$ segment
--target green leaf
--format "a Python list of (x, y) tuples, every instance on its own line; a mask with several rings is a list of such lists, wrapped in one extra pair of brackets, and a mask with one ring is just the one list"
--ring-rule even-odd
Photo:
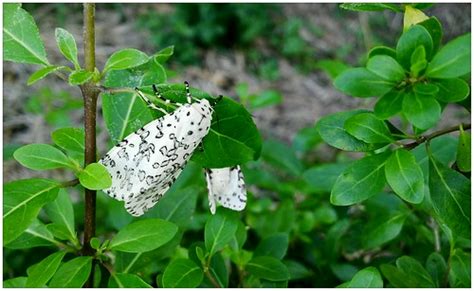
[(392, 3), (343, 3), (345, 4), (340, 4), (339, 6), (344, 9), (356, 11), (377, 11), (390, 10), (396, 12), (403, 12), (401, 5)]
[(352, 279), (351, 280), (345, 287), (348, 288), (382, 288), (383, 286), (383, 281), (379, 272), (375, 267), (367, 267), (356, 273)]
[(423, 201), (425, 189), (424, 188), (424, 180), (423, 173), (414, 156), (411, 152), (404, 149), (398, 149), (392, 153), (392, 154), (385, 164), (385, 175), (388, 183), (395, 193), (404, 200), (410, 203), (417, 204)]
[(257, 256), (269, 256), (274, 257), (278, 259), (282, 259), (286, 254), (289, 242), (289, 238), (288, 233), (277, 233), (267, 237), (260, 242), (255, 250), (254, 255)]
[(112, 240), (109, 246), (109, 248), (113, 250), (134, 253), (145, 252), (153, 250), (163, 245), (171, 240), (176, 234), (178, 230), (177, 226), (170, 222), (159, 219), (142, 219), (144, 220), (137, 221), (128, 225), (119, 231)]
[(164, 48), (154, 55), (155, 60), (159, 63), (162, 64), (168, 60), (174, 53), (174, 46), (169, 46), (165, 48)]
[(323, 141), (322, 140), (322, 139), (314, 126), (310, 126), (308, 127), (304, 127), (299, 130), (294, 137), (292, 143), (292, 147), (295, 152), (307, 152), (314, 148)]
[(471, 200), (470, 190), (471, 184), (469, 179), (439, 162), (430, 154), (429, 175), (429, 183), (431, 200), (434, 210), (443, 222), (457, 235), (461, 237), (470, 238), (470, 231), (471, 227), (470, 218), (471, 209), (470, 198)]
[(433, 41), (433, 52), (437, 52), (439, 47), (441, 43), (442, 35), (442, 29), (441, 24), (437, 18), (433, 16), (426, 20), (419, 23), (418, 24), (422, 26), (427, 29), (427, 30), (430, 34)]
[(46, 285), (56, 272), (63, 258), (66, 253), (64, 251), (60, 252), (56, 252), (48, 256), (44, 259), (38, 263), (28, 268), (27, 272), (28, 274), (28, 278), (26, 282), (26, 287), (31, 288), (38, 287), (40, 288)]
[(145, 282), (142, 278), (134, 274), (118, 273), (116, 274), (111, 274), (113, 275), (109, 278), (108, 287), (109, 288), (153, 288), (149, 284)]
[(4, 60), (23, 63), (49, 65), (48, 61), (46, 57), (46, 53), (43, 42), (40, 36), (38, 28), (32, 16), (17, 4), (9, 3), (3, 4), (3, 56)]
[(87, 165), (85, 169), (77, 174), (80, 184), (84, 187), (88, 189), (95, 190), (99, 190), (109, 188), (112, 184), (112, 180), (110, 175), (107, 169), (102, 164), (96, 163), (92, 163)]
[(324, 164), (312, 167), (308, 169), (303, 173), (303, 177), (306, 182), (310, 185), (312, 190), (320, 192), (330, 192), (334, 185), (339, 175), (348, 167), (349, 163), (336, 163), (334, 164)]
[(188, 259), (176, 259), (171, 262), (166, 268), (163, 274), (162, 283), (164, 288), (194, 288), (198, 287), (201, 283), (203, 279), (203, 272), (201, 268), (192, 261)]
[(410, 5), (405, 5), (404, 19), (403, 24), (404, 31), (406, 31), (411, 26), (428, 19), (428, 17), (420, 10), (415, 8)]
[(369, 51), (368, 55), (368, 59), (378, 55), (386, 55), (395, 59), (396, 59), (396, 51), (392, 48), (384, 46), (375, 46)]
[(367, 235), (364, 240), (364, 246), (367, 248), (374, 248), (382, 245), (387, 242), (391, 241), (393, 239), (398, 236), (402, 229), (404, 223), (407, 217), (407, 215), (403, 213), (398, 213), (385, 220), (380, 221), (382, 222), (377, 222), (375, 227), (369, 230)]
[(385, 184), (385, 180), (383, 168), (388, 157), (389, 152), (383, 153), (363, 158), (355, 162), (344, 171), (338, 178), (331, 192), (330, 200), (332, 204), (342, 206), (351, 205), (365, 200), (382, 191)]
[(28, 179), (24, 180), (19, 180), (5, 184), (3, 188), (4, 194), (3, 199), (3, 243), (5, 245), (17, 238), (35, 219), (43, 205), (54, 200), (57, 196), (59, 184), (55, 181), (43, 179)]
[(396, 47), (397, 55), (397, 60), (405, 69), (409, 70), (411, 65), (411, 58), (413, 53), (420, 45), (424, 47), (426, 54), (427, 60), (431, 59), (433, 48), (433, 41), (428, 31), (423, 26), (417, 25), (413, 25), (407, 32), (403, 33), (398, 42)]
[(90, 244), (92, 248), (97, 250), (99, 249), (101, 244), (100, 240), (96, 237), (94, 237), (90, 240)]
[(433, 80), (433, 84), (437, 86), (439, 89), (438, 93), (436, 94), (436, 98), (441, 101), (447, 103), (457, 102), (461, 101), (465, 99), (469, 96), (470, 90), (469, 86), (466, 81), (458, 78), (452, 79), (445, 79)]
[(397, 267), (408, 277), (412, 277), (416, 283), (416, 285), (410, 287), (428, 288), (435, 287), (432, 279), (428, 272), (423, 267), (420, 262), (408, 256), (403, 256), (398, 258), (396, 262)]
[(350, 134), (354, 136), (354, 137), (367, 143), (389, 143), (393, 141), (390, 131), (388, 127), (385, 122), (377, 118), (374, 114), (370, 113), (361, 113), (353, 116), (347, 119), (344, 124), (344, 129)]
[(402, 111), (402, 107), (403, 101), (405, 94), (406, 93), (402, 91), (392, 90), (386, 94), (381, 97), (377, 102), (374, 107), (374, 113), (378, 118), (383, 119), (387, 119), (393, 116)]
[(329, 59), (324, 59), (326, 60), (321, 60), (316, 63), (315, 67), (320, 69), (322, 70), (333, 80), (339, 75), (350, 67), (341, 61)]
[(3, 288), (25, 288), (27, 277), (18, 277), (14, 278), (3, 281)]
[(74, 70), (69, 76), (69, 78), (68, 80), (70, 85), (80, 85), (85, 83), (90, 80), (93, 76), (93, 72), (88, 71), (84, 69)]
[(279, 91), (273, 90), (266, 90), (261, 93), (253, 98), (250, 99), (250, 105), (251, 111), (255, 110), (259, 108), (269, 107), (270, 106), (280, 104), (283, 100), (283, 98)]
[(467, 288), (471, 287), (471, 257), (470, 253), (463, 252), (461, 249), (455, 249), (451, 257), (451, 267), (449, 275), (450, 275), (450, 282), (453, 282), (450, 287), (461, 288)]
[(27, 85), (31, 85), (42, 79), (48, 75), (62, 68), (64, 68), (60, 66), (46, 66), (39, 70), (34, 73), (28, 78)]
[(385, 55), (377, 55), (371, 58), (370, 58), (367, 64), (367, 69), (373, 73), (387, 80), (395, 82), (399, 82), (405, 78), (405, 72), (402, 66), (393, 58), (389, 56)]
[(204, 235), (205, 237), (205, 245), (208, 252), (212, 255), (216, 252), (220, 250), (227, 244), (231, 241), (234, 236), (238, 226), (237, 223), (237, 218), (236, 214), (229, 210), (223, 209), (217, 211), (216, 215), (209, 217), (205, 225)]
[(262, 156), (263, 159), (270, 164), (274, 165), (275, 167), (284, 171), (294, 176), (299, 176), (303, 170), (303, 166), (300, 160), (296, 156), (292, 149), (283, 143), (276, 140), (266, 140), (263, 145)]
[(265, 256), (254, 257), (250, 262), (248, 262), (245, 269), (253, 276), (271, 281), (284, 281), (290, 279), (290, 275), (286, 266), (279, 260), (273, 257)]
[(408, 276), (402, 271), (393, 265), (383, 264), (381, 266), (380, 264), (380, 269), (385, 278), (389, 281), (390, 285), (386, 287), (405, 288), (414, 288), (416, 285), (416, 280), (415, 282), (412, 276)]
[(128, 49), (123, 49), (115, 52), (109, 57), (104, 67), (104, 72), (111, 70), (121, 70), (135, 67), (139, 66), (148, 62), (149, 58), (146, 54), (138, 50), (130, 48), (126, 48)]
[(88, 278), (92, 268), (92, 257), (82, 256), (73, 259), (61, 265), (51, 280), (49, 287), (54, 288), (80, 288), (84, 285)]
[(444, 278), (447, 268), (446, 262), (445, 261), (442, 255), (437, 252), (432, 252), (427, 259), (426, 264), (426, 269), (427, 271), (431, 276), (435, 284), (435, 287), (441, 287), (444, 282)]
[(11, 242), (5, 245), (6, 248), (15, 249), (27, 249), (40, 246), (46, 246), (50, 247), (55, 245), (55, 241), (53, 236), (46, 226), (39, 221), (40, 220), (35, 219), (21, 235)]
[(316, 127), (322, 139), (327, 143), (332, 146), (345, 151), (371, 151), (374, 147), (358, 139), (351, 135), (344, 129), (344, 125), (347, 119), (351, 117), (360, 113), (369, 112), (365, 110), (355, 110), (353, 111), (340, 112), (328, 115), (327, 115), (322, 118), (317, 122)]
[(471, 170), (471, 137), (470, 133), (465, 132), (461, 127), (459, 138), (457, 153), (456, 162), (459, 169), (464, 172), (470, 172)]
[(63, 152), (56, 148), (50, 145), (46, 144), (30, 144), (20, 148), (14, 152), (14, 158), (22, 165), (30, 169), (37, 170), (46, 170), (50, 169), (63, 168), (65, 167), (75, 169), (75, 166), (70, 160)]
[[(443, 164), (447, 165), (455, 161), (455, 157), (457, 144), (457, 140), (451, 136), (445, 135), (431, 140), (430, 145), (430, 149), (431, 155)], [(425, 180), (425, 184), (428, 184), (429, 170), (429, 157), (426, 151), (426, 146), (419, 146), (411, 151), (415, 156), (418, 164), (422, 169)]]
[(410, 71), (411, 72), (413, 77), (418, 77), (420, 72), (425, 69), (428, 63), (426, 59), (426, 53), (425, 49), (423, 45), (419, 45), (412, 54), (410, 64), (411, 62)]
[(63, 188), (59, 190), (57, 198), (52, 202), (48, 203), (45, 207), (46, 212), (51, 221), (55, 224), (57, 224), (65, 227), (68, 234), (68, 238), (72, 241), (77, 241), (74, 219), (74, 211), (72, 202), (68, 192)]
[(67, 152), (69, 156), (73, 157), (82, 162), (84, 154), (85, 148), (84, 144), (85, 138), (85, 134), (84, 129), (80, 128), (61, 128), (56, 130), (52, 134), (52, 139), (55, 144)]
[(67, 30), (60, 28), (56, 28), (55, 32), (55, 36), (58, 47), (63, 55), (70, 61), (73, 63), (76, 70), (80, 69), (80, 66), (78, 61), (77, 52), (77, 48), (75, 40), (71, 33), (70, 34)]
[(404, 96), (402, 107), (403, 107), (403, 112), (406, 117), (412, 124), (418, 128), (423, 130), (428, 129), (435, 126), (439, 120), (441, 116), (441, 108), (438, 102), (433, 97), (420, 94), (416, 93), (409, 93)]
[(395, 82), (385, 80), (377, 75), (364, 68), (351, 68), (341, 73), (334, 81), (334, 86), (339, 90), (349, 95), (356, 97), (372, 97), (379, 96), (383, 95), (389, 91), (395, 86)]
[(426, 71), (426, 75), (431, 78), (435, 78), (446, 79), (460, 77), (470, 72), (471, 66), (471, 34), (468, 33), (453, 40), (446, 44), (433, 58), (431, 62), (430, 62)]
[(262, 147), (262, 139), (258, 130), (250, 114), (242, 105), (237, 103), (229, 98), (225, 97), (214, 106), (214, 111), (211, 128), (208, 134), (202, 141), (203, 151), (196, 151), (193, 155), (192, 160), (198, 163), (205, 168), (217, 168), (228, 167), (258, 159), (260, 155)]

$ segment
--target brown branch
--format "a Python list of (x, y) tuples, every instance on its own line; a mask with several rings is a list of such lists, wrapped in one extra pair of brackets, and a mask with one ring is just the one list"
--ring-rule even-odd
[(448, 128), (437, 131), (430, 134), (426, 136), (422, 136), (416, 141), (402, 146), (406, 149), (409, 150), (416, 148), (419, 145), (425, 142), (428, 142), (433, 139), (439, 136), (460, 130), (459, 129), (461, 125), (463, 129), (467, 130), (471, 129), (471, 124), (461, 124), (459, 125), (453, 126)]
[(71, 187), (75, 186), (79, 184), (79, 180), (78, 179), (74, 179), (74, 180), (67, 181), (62, 183), (61, 186), (62, 188)]
[[(84, 117), (85, 139), (85, 155), (84, 166), (96, 162), (96, 119), (97, 99), (100, 92), (94, 84), (89, 82), (80, 86), (81, 91), (84, 99)], [(95, 30), (94, 26), (95, 10), (95, 3), (86, 3), (83, 10), (84, 22), (84, 29), (83, 33), (84, 43), (84, 53), (85, 69), (89, 71), (93, 72), (95, 68)], [(91, 238), (95, 236), (96, 218), (96, 191), (85, 189), (85, 202), (84, 225), (84, 233), (82, 254), (86, 256), (94, 256), (95, 250), (91, 247), (90, 242)], [(92, 271), (85, 286), (90, 288), (93, 287), (95, 263), (93, 262)]]

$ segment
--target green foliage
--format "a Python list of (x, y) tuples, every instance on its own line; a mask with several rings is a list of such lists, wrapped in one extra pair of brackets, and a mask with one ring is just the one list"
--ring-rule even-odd
[(383, 282), (380, 274), (376, 268), (372, 267), (368, 267), (356, 273), (352, 279), (348, 282), (339, 287), (352, 288), (383, 288)]
[(78, 257), (71, 260), (62, 264), (52, 278), (49, 284), (49, 287), (56, 288), (60, 287), (65, 288), (80, 288), (84, 285), (88, 278), (91, 271), (92, 265), (92, 257), (82, 256), (84, 257)]
[(164, 288), (194, 288), (199, 286), (203, 279), (203, 273), (202, 269), (191, 260), (187, 259), (178, 259), (171, 262), (164, 271), (162, 280)]
[(112, 184), (111, 177), (107, 170), (102, 164), (97, 163), (93, 163), (86, 166), (86, 168), (78, 174), (79, 181), (81, 185), (85, 188), (93, 190), (99, 190), (109, 188)]
[(32, 266), (27, 270), (28, 276), (25, 286), (31, 288), (38, 287), (42, 287), (46, 285), (56, 272), (59, 267), (62, 260), (66, 252), (56, 252), (47, 257), (40, 262)]
[(55, 33), (56, 41), (59, 48), (64, 57), (73, 63), (76, 70), (80, 69), (80, 67), (77, 54), (77, 46), (74, 38), (69, 32), (64, 29), (60, 28), (56, 28)]
[(25, 167), (35, 170), (46, 170), (60, 168), (70, 168), (74, 169), (75, 165), (63, 152), (56, 148), (50, 145), (44, 144), (30, 144), (20, 148), (14, 152), (14, 157), (19, 163)]

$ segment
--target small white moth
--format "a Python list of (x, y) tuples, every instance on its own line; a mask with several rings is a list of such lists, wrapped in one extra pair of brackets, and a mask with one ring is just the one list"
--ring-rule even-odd
[(216, 202), (226, 208), (239, 211), (245, 208), (247, 199), (245, 185), (243, 175), (239, 166), (216, 169), (206, 169), (206, 176), (208, 191), (208, 197), (210, 210), (212, 214), (215, 214), (216, 208)]
[[(210, 130), (213, 109), (207, 99), (203, 99), (191, 104), (191, 95), (189, 91), (189, 84), (185, 82), (188, 103), (183, 105), (178, 103), (179, 107), (172, 113), (168, 113), (152, 104), (141, 92), (137, 90), (138, 95), (152, 108), (166, 113), (166, 115), (147, 124), (143, 127), (126, 137), (98, 161), (108, 169), (112, 179), (112, 186), (102, 191), (117, 200), (124, 201), (126, 210), (133, 216), (140, 216), (157, 203), (177, 178), (197, 147)], [(157, 97), (164, 99), (153, 85)]]

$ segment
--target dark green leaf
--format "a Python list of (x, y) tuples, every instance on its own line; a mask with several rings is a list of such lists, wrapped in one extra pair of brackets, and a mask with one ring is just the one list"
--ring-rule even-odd
[(382, 288), (383, 286), (383, 282), (380, 274), (376, 268), (374, 267), (368, 267), (356, 273), (349, 283), (344, 287), (351, 288)]
[(321, 69), (333, 80), (339, 75), (343, 72), (349, 68), (347, 64), (337, 60), (327, 59), (325, 60), (321, 60), (316, 63), (316, 68), (320, 68)]
[(404, 288), (413, 288), (418, 285), (417, 284), (417, 283), (413, 277), (414, 276), (407, 276), (404, 272), (392, 265), (384, 264), (380, 265), (380, 269), (385, 278), (388, 280), (391, 285), (387, 287)]
[(87, 165), (85, 169), (77, 174), (78, 179), (79, 177), (80, 184), (84, 187), (88, 189), (95, 190), (99, 190), (109, 188), (112, 184), (112, 180), (110, 175), (107, 169), (102, 164), (96, 163), (92, 163)]
[(361, 113), (353, 116), (347, 119), (344, 124), (344, 129), (350, 134), (356, 138), (363, 141), (367, 143), (389, 143), (393, 141), (390, 131), (387, 126), (385, 122), (377, 118), (374, 114), (370, 113)]
[(398, 149), (392, 153), (392, 154), (385, 164), (385, 175), (388, 183), (396, 194), (406, 201), (412, 203), (417, 204), (422, 202), (424, 197), (424, 180), (423, 173), (420, 167), (417, 163), (415, 157), (411, 152), (404, 149)]
[(128, 49), (123, 49), (115, 52), (109, 57), (104, 67), (104, 72), (111, 70), (121, 70), (136, 67), (148, 62), (149, 58), (146, 54), (138, 50), (130, 48), (126, 48)]
[(153, 250), (163, 245), (172, 239), (176, 234), (178, 229), (176, 225), (170, 222), (159, 219), (142, 219), (144, 220), (137, 221), (128, 225), (119, 231), (112, 240), (109, 247), (110, 249), (120, 251), (134, 253), (145, 252)]
[(470, 238), (470, 231), (471, 227), (470, 220), (471, 207), (470, 200), (471, 199), (470, 190), (471, 184), (469, 179), (439, 162), (430, 155), (429, 174), (429, 183), (431, 200), (434, 210), (443, 222), (457, 235), (461, 237)]
[(425, 49), (423, 45), (419, 45), (412, 54), (410, 64), (411, 62), (410, 71), (412, 76), (414, 77), (418, 77), (420, 72), (425, 69), (428, 63), (426, 59), (426, 54)]
[(57, 252), (48, 256), (44, 259), (38, 263), (28, 268), (27, 272), (28, 274), (28, 278), (26, 282), (26, 287), (32, 288), (37, 287), (41, 288), (46, 285), (56, 272), (66, 252)]
[(447, 267), (446, 263), (442, 255), (436, 252), (432, 252), (427, 259), (426, 264), (426, 269), (429, 274), (430, 274), (435, 284), (435, 287), (441, 287), (444, 282), (443, 282)]
[(396, 50), (397, 52), (397, 60), (405, 69), (409, 70), (411, 65), (411, 57), (413, 53), (420, 45), (424, 47), (426, 54), (427, 59), (430, 60), (432, 55), (433, 47), (433, 41), (428, 31), (423, 26), (417, 25), (413, 25), (409, 30), (402, 34), (397, 44)]
[(334, 86), (339, 90), (349, 95), (356, 97), (370, 97), (381, 96), (388, 92), (395, 86), (395, 82), (385, 80), (377, 75), (364, 68), (353, 68), (346, 70), (339, 75), (334, 81)]
[(267, 237), (260, 242), (255, 250), (254, 255), (257, 256), (269, 256), (274, 257), (278, 259), (282, 259), (285, 255), (288, 247), (289, 238), (287, 233), (277, 233)]
[(296, 261), (288, 260), (289, 261), (284, 261), (284, 263), (287, 267), (290, 274), (290, 280), (296, 280), (308, 277), (312, 275), (312, 271), (304, 266), (304, 265)]
[(403, 256), (398, 258), (396, 262), (398, 269), (402, 271), (407, 277), (412, 277), (416, 283), (415, 286), (409, 286), (411, 287), (428, 288), (435, 287), (432, 279), (428, 272), (424, 268), (420, 262), (408, 256)]
[(345, 151), (368, 151), (373, 150), (373, 146), (366, 143), (354, 137), (347, 132), (344, 128), (344, 122), (351, 117), (360, 113), (369, 112), (365, 110), (355, 110), (353, 111), (339, 112), (325, 116), (317, 122), (316, 127), (320, 135), (325, 142), (332, 146)]
[(46, 144), (30, 144), (20, 148), (14, 152), (14, 158), (22, 165), (30, 169), (37, 170), (45, 170), (52, 169), (61, 168), (65, 167), (74, 169), (76, 167), (72, 162), (63, 152), (56, 148), (50, 145)]
[(46, 205), (45, 208), (47, 214), (51, 221), (56, 224), (62, 225), (66, 228), (68, 232), (68, 236), (72, 241), (77, 240), (76, 236), (74, 220), (74, 212), (72, 202), (68, 192), (63, 188), (59, 190), (57, 198), (52, 202)]
[(273, 257), (264, 256), (260, 256), (252, 259), (246, 266), (246, 270), (253, 276), (271, 281), (284, 281), (290, 279), (290, 275), (286, 266), (279, 260)]
[[(434, 139), (430, 142), (430, 146), (431, 154), (439, 161), (446, 165), (447, 165), (455, 160), (455, 156), (457, 144), (457, 140), (450, 136), (444, 135), (446, 136), (441, 136)], [(421, 168), (425, 179), (425, 183), (428, 184), (429, 170), (429, 158), (425, 146), (419, 146), (411, 151), (415, 156), (418, 164)]]
[(467, 288), (471, 287), (471, 257), (470, 253), (463, 252), (461, 249), (455, 249), (451, 257), (450, 281), (455, 284), (451, 284), (451, 287), (459, 288), (459, 287), (463, 288)]
[(471, 135), (463, 130), (462, 131), (462, 127), (459, 135), (459, 139), (457, 153), (456, 162), (459, 169), (464, 172), (470, 172), (471, 170)]
[(166, 61), (173, 55), (174, 51), (174, 46), (169, 46), (159, 51), (159, 52), (154, 55), (155, 60), (160, 63), (162, 64)]
[(81, 128), (61, 128), (56, 130), (52, 134), (52, 139), (55, 144), (60, 147), (67, 152), (69, 156), (73, 157), (77, 160), (82, 162), (85, 149), (84, 145), (85, 137), (85, 131)]
[(203, 272), (201, 268), (192, 261), (188, 259), (176, 259), (169, 264), (164, 271), (162, 280), (164, 288), (194, 288), (199, 286), (203, 279)]
[(80, 68), (77, 55), (77, 48), (75, 40), (71, 33), (70, 34), (67, 30), (60, 28), (56, 28), (55, 32), (55, 36), (57, 44), (61, 52), (66, 58), (67, 59), (73, 63), (75, 68), (78, 69)]
[(90, 80), (93, 76), (93, 72), (88, 71), (84, 69), (74, 70), (69, 76), (69, 78), (68, 80), (70, 85), (80, 85), (85, 83)]
[(401, 5), (392, 3), (343, 3), (345, 4), (340, 4), (340, 7), (344, 9), (356, 11), (377, 11), (390, 10), (396, 12), (403, 12)]
[(25, 180), (20, 180), (4, 184), (3, 191), (4, 191), (3, 202), (3, 243), (5, 245), (17, 238), (35, 219), (43, 205), (54, 200), (57, 196), (59, 184), (55, 181), (43, 179), (29, 179)]
[(344, 171), (338, 178), (332, 190), (330, 200), (332, 204), (341, 206), (350, 205), (363, 201), (380, 192), (381, 192), (385, 184), (384, 170), (383, 169), (389, 154), (388, 152), (383, 153), (363, 158), (355, 162)]
[(7, 248), (14, 249), (24, 249), (36, 247), (41, 246), (54, 246), (55, 242), (53, 236), (46, 226), (39, 221), (35, 219), (21, 235), (17, 238), (11, 242), (4, 246)]
[(367, 64), (367, 69), (373, 73), (389, 81), (398, 82), (405, 78), (405, 71), (395, 59), (389, 56), (385, 55), (377, 55), (371, 58), (370, 58)]
[(338, 177), (349, 165), (349, 163), (337, 163), (335, 164), (325, 164), (312, 167), (308, 169), (303, 173), (303, 177), (305, 180), (311, 187), (314, 191), (325, 192), (330, 192), (334, 185)]
[(433, 97), (415, 93), (404, 94), (403, 105), (403, 112), (406, 117), (412, 124), (418, 128), (423, 130), (428, 129), (436, 125), (439, 120), (441, 116), (441, 108), (438, 102)]
[(262, 157), (265, 161), (286, 172), (292, 175), (296, 176), (300, 175), (303, 170), (303, 166), (300, 161), (296, 156), (292, 149), (287, 146), (281, 142), (274, 140), (265, 140), (263, 146)]
[(221, 249), (227, 244), (231, 241), (237, 229), (237, 218), (236, 214), (229, 210), (223, 209), (217, 211), (216, 215), (211, 216), (207, 221), (205, 227), (205, 245), (208, 252), (212, 255)]
[(433, 52), (437, 52), (439, 47), (441, 43), (442, 35), (442, 29), (441, 24), (437, 18), (434, 16), (417, 24), (425, 27), (430, 34), (433, 41)]
[(366, 248), (374, 248), (382, 245), (398, 236), (401, 231), (407, 215), (403, 213), (397, 213), (388, 219), (377, 223), (375, 227), (370, 229), (365, 239), (365, 243), (364, 244)]
[(31, 85), (42, 79), (48, 75), (62, 68), (61, 66), (46, 66), (39, 70), (34, 73), (28, 78), (27, 85)]
[(374, 112), (377, 117), (381, 119), (387, 119), (398, 113), (402, 110), (402, 105), (405, 94), (403, 91), (392, 90), (386, 94), (381, 97), (377, 102), (374, 107)]
[(396, 51), (392, 48), (384, 46), (376, 46), (371, 49), (368, 54), (368, 59), (378, 55), (386, 55), (396, 59)]
[(32, 16), (17, 4), (9, 3), (3, 5), (3, 19), (4, 23), (3, 30), (3, 56), (4, 60), (9, 61), (25, 63), (48, 65), (48, 60), (47, 60), (43, 42), (40, 36), (38, 28)]
[(445, 79), (433, 80), (433, 84), (437, 86), (439, 89), (438, 93), (436, 94), (436, 98), (441, 101), (446, 103), (457, 102), (461, 101), (467, 98), (470, 92), (470, 88), (466, 81), (458, 78), (452, 79)]
[(141, 278), (137, 275), (133, 274), (119, 273), (115, 274), (114, 274), (109, 278), (108, 287), (109, 288), (153, 288)]
[(27, 277), (18, 277), (14, 278), (3, 281), (3, 288), (25, 288), (26, 280), (27, 282)]
[(84, 285), (88, 278), (91, 271), (92, 263), (92, 257), (82, 256), (73, 259), (61, 265), (51, 280), (49, 287), (54, 288), (80, 288)]
[(429, 64), (426, 73), (427, 77), (445, 79), (454, 78), (462, 76), (470, 72), (471, 64), (471, 35), (468, 33), (451, 41), (443, 47), (441, 49), (433, 58), (433, 59)]

